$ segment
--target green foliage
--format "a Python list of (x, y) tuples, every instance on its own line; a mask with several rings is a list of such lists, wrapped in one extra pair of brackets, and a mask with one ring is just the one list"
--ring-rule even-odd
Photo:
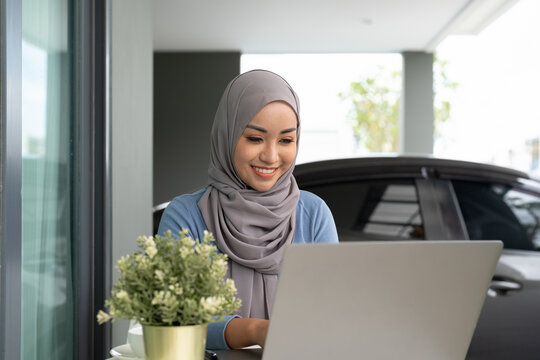
[[(399, 82), (401, 78), (401, 72), (395, 72), (385, 78), (381, 67), (378, 74), (374, 77), (366, 76), (362, 77), (357, 81), (350, 84), (349, 91), (345, 94), (339, 94), (340, 99), (352, 102), (349, 116), (356, 139), (371, 152), (397, 152), (399, 143), (399, 118), (400, 98)], [(447, 61), (441, 60), (434, 53), (434, 63), (433, 67), (435, 96), (434, 105), (435, 131), (437, 135), (441, 124), (447, 121), (450, 117), (451, 104), (447, 96), (457, 88), (458, 84), (449, 79), (446, 72)]]
[(103, 323), (114, 318), (135, 319), (142, 325), (169, 326), (197, 325), (222, 320), (224, 315), (233, 313), (240, 307), (240, 300), (235, 298), (236, 289), (233, 280), (224, 278), (227, 268), (227, 256), (218, 252), (211, 233), (207, 232), (201, 241), (194, 240), (187, 235), (188, 231), (183, 228), (179, 239), (174, 239), (169, 231), (163, 236), (141, 237), (137, 239), (141, 251), (121, 258), (116, 265), (120, 275), (118, 281), (114, 284), (111, 297), (105, 303), (109, 309), (109, 313), (101, 311), (97, 314), (98, 322)]
[[(340, 94), (341, 99), (349, 99), (352, 103), (352, 107), (349, 116), (352, 121), (352, 127), (357, 140), (365, 146), (370, 152), (397, 152), (398, 142), (399, 96), (399, 91), (377, 80), (381, 78), (380, 75), (376, 77), (363, 77), (359, 81), (351, 83), (348, 94)], [(390, 82), (395, 82), (399, 77), (399, 73), (394, 73)]]
[(451, 101), (447, 99), (457, 88), (459, 86), (457, 82), (452, 81), (448, 76), (446, 72), (447, 61), (439, 58), (436, 52), (434, 54), (433, 70), (434, 92), (434, 115), (435, 137), (438, 137), (440, 132), (440, 126), (446, 122), (450, 119)]

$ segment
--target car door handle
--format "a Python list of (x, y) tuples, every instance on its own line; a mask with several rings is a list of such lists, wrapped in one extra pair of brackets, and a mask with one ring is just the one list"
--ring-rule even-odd
[(517, 291), (521, 290), (522, 286), (520, 283), (514, 281), (508, 280), (492, 280), (490, 286), (488, 290), (488, 296), (494, 297), (503, 295), (507, 295), (511, 291)]

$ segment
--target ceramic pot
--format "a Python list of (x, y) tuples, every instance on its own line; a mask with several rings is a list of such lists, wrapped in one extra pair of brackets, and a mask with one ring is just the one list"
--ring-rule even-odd
[(207, 325), (179, 326), (153, 326), (143, 325), (143, 337), (146, 359), (149, 360), (204, 360), (207, 330)]

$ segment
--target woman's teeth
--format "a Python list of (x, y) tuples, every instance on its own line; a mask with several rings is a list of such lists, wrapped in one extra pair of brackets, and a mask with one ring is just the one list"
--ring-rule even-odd
[(267, 174), (271, 173), (275, 171), (275, 169), (266, 169), (255, 167), (253, 168), (258, 172), (262, 173)]

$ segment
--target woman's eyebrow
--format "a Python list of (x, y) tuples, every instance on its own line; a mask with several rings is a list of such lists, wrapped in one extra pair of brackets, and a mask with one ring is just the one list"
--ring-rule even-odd
[(280, 134), (282, 134), (296, 131), (298, 129), (295, 127), (293, 128), (286, 129), (281, 131)]
[[(248, 124), (246, 127), (246, 128), (250, 128), (261, 132), (265, 133), (269, 132), (267, 130), (261, 127), (253, 125)], [(283, 130), (279, 133), (282, 134), (292, 132), (297, 130), (296, 126), (295, 128), (291, 128)]]
[(246, 127), (246, 128), (250, 128), (264, 133), (267, 133), (267, 130), (263, 128), (253, 125), (248, 124)]

